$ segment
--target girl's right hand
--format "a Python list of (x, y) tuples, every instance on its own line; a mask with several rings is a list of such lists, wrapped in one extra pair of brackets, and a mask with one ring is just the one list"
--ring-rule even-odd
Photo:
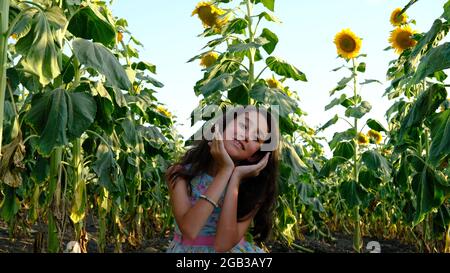
[(223, 137), (217, 125), (215, 125), (215, 129), (213, 137), (213, 140), (208, 143), (210, 147), (210, 152), (216, 163), (219, 171), (222, 170), (233, 170), (235, 166), (233, 161), (226, 150), (223, 143)]

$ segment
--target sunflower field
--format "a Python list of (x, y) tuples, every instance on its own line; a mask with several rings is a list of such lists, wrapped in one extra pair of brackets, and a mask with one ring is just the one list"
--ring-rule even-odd
[[(329, 62), (340, 66), (332, 72), (346, 74), (329, 93), (329, 102), (324, 109), (325, 123), (314, 127), (306, 121), (307, 113), (300, 107), (301, 95), (290, 83), (306, 84), (308, 76), (295, 64), (274, 54), (280, 40), (272, 27), (281, 23), (275, 12), (276, 0), (215, 0), (193, 3), (190, 17), (198, 23), (198, 28), (192, 30), (192, 38), (205, 44), (200, 52), (193, 51), (188, 63), (197, 62), (202, 75), (191, 88), (199, 103), (191, 107), (190, 126), (198, 126), (196, 114), (208, 112), (213, 104), (222, 109), (236, 105), (278, 106), (281, 145), (278, 192), (273, 230), (270, 239), (262, 247), (271, 252), (369, 252), (368, 241), (388, 244), (393, 242), (400, 252), (450, 252), (450, 98), (446, 71), (450, 68), (450, 44), (447, 36), (450, 29), (450, 0), (442, 8), (442, 15), (424, 32), (415, 29), (415, 20), (407, 14), (419, 0), (404, 1), (404, 6), (388, 12), (392, 29), (385, 44), (398, 57), (385, 65), (388, 87), (383, 95), (390, 103), (386, 115), (372, 118), (373, 105), (361, 90), (368, 85), (380, 85), (381, 81), (365, 77), (368, 66), (365, 40), (349, 27), (341, 30), (328, 40), (335, 47), (338, 58)], [(174, 221), (164, 177), (168, 167), (182, 156), (193, 140), (193, 136), (183, 139), (177, 127), (180, 120), (156, 95), (164, 89), (164, 82), (158, 81), (157, 65), (141, 57), (140, 50), (145, 47), (130, 30), (126, 18), (114, 17), (110, 2), (94, 0), (0, 0), (0, 252), (65, 252), (70, 242), (77, 242), (81, 252), (164, 252), (172, 235)], [(338, 250), (337, 242), (349, 244)]]

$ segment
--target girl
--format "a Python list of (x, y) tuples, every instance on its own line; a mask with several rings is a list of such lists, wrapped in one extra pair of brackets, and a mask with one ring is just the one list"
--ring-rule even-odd
[[(279, 133), (277, 123), (273, 116), (262, 108), (248, 106), (244, 109), (229, 111), (227, 115), (223, 115), (214, 126), (212, 141), (206, 140), (204, 136), (187, 152), (179, 163), (170, 167), (166, 174), (172, 208), (176, 220), (174, 238), (166, 252), (264, 252), (262, 249), (244, 240), (244, 236), (253, 220), (255, 226), (251, 231), (256, 241), (262, 242), (267, 238), (271, 230), (276, 192), (276, 179), (278, 171), (278, 143)], [(272, 151), (265, 151), (262, 147), (267, 143), (271, 143)]]

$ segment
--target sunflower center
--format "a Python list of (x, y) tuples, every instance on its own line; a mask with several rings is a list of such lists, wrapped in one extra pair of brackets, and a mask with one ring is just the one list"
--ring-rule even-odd
[(356, 48), (356, 43), (354, 39), (350, 36), (349, 35), (345, 35), (345, 36), (341, 38), (340, 43), (340, 47), (343, 51), (348, 52), (353, 52)]
[(404, 31), (405, 32), (400, 32), (397, 36), (396, 41), (400, 48), (401, 47), (402, 49), (406, 49), (410, 47), (414, 46), (415, 42), (412, 38), (411, 40), (411, 33)]
[(203, 23), (211, 27), (215, 25), (217, 18), (215, 14), (213, 13), (212, 12), (212, 7), (210, 6), (203, 6), (198, 8), (198, 14)]
[(398, 12), (394, 14), (394, 18), (393, 19), (395, 23), (402, 23), (404, 20), (404, 14), (400, 15), (399, 16), (400, 12)]

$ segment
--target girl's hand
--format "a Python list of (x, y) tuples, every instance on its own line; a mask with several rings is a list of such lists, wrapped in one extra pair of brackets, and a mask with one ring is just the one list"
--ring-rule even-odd
[(241, 180), (246, 178), (258, 176), (262, 170), (266, 167), (268, 162), (270, 153), (268, 152), (257, 164), (244, 166), (239, 166), (235, 167), (233, 174), (234, 177), (235, 175), (237, 179)]
[(207, 143), (210, 147), (210, 152), (216, 163), (218, 167), (218, 171), (225, 170), (233, 170), (235, 166), (233, 161), (226, 150), (223, 143), (223, 137), (221, 133), (219, 130), (217, 125), (215, 125), (214, 137), (213, 138), (212, 142)]

